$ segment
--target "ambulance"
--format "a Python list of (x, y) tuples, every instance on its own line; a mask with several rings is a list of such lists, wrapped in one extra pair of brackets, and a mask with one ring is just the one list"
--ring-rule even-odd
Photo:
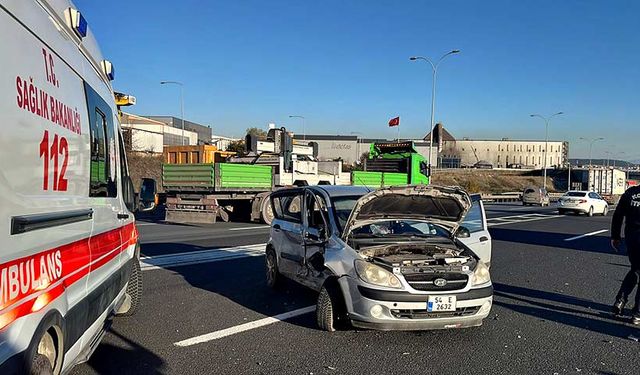
[(139, 308), (142, 286), (137, 233), (133, 214), (138, 205), (127, 166), (123, 138), (119, 125), (118, 112), (111, 83), (114, 77), (114, 66), (102, 56), (87, 21), (74, 4), (66, 0), (0, 0), (0, 374), (56, 374), (69, 372), (74, 365), (87, 360), (99, 343), (113, 316), (133, 314)]

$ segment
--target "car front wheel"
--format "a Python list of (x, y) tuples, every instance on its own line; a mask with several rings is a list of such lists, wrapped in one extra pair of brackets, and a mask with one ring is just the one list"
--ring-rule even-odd
[(324, 331), (333, 332), (337, 329), (344, 327), (348, 321), (344, 300), (340, 292), (338, 285), (333, 283), (325, 283), (322, 288), (318, 297), (316, 308), (316, 319), (318, 327)]
[(608, 206), (605, 206), (603, 210), (603, 211), (602, 215), (605, 216), (609, 215), (608, 214)]
[(588, 217), (592, 217), (594, 212), (594, 210), (593, 206), (591, 206), (588, 211), (587, 214)]

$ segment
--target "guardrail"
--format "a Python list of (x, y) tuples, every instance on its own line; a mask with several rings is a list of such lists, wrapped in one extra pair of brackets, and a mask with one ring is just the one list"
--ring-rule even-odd
[[(522, 201), (522, 193), (505, 193), (503, 194), (481, 194), (483, 201), (492, 202), (518, 202)], [(557, 202), (564, 193), (549, 193), (550, 202)]]

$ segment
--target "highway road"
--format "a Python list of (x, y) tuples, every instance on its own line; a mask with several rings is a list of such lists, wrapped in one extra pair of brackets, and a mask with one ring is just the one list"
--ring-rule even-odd
[(74, 374), (114, 373), (119, 374), (393, 374), (638, 374), (640, 346), (632, 337), (640, 337), (640, 328), (612, 318), (608, 313), (618, 287), (628, 267), (627, 255), (611, 253), (608, 241), (610, 217), (558, 216), (553, 208), (524, 207), (513, 204), (494, 204), (487, 207), (493, 242), (492, 277), (495, 289), (494, 304), (491, 314), (482, 327), (463, 330), (416, 332), (388, 332), (351, 330), (328, 333), (316, 329), (313, 311), (316, 294), (290, 282), (284, 291), (274, 291), (265, 286), (262, 250), (269, 233), (268, 227), (251, 223), (220, 223), (213, 225), (177, 225), (140, 221), (145, 288), (142, 307), (135, 317), (115, 319), (112, 328), (88, 363), (78, 366)]

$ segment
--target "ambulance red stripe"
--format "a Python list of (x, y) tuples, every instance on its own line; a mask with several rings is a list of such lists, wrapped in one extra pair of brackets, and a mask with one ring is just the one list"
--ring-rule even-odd
[[(92, 270), (96, 270), (118, 256), (130, 246), (136, 244), (138, 235), (134, 222), (122, 227), (52, 249), (5, 263), (0, 266), (3, 279), (0, 292), (0, 297), (3, 302), (0, 306), (0, 329), (4, 328), (17, 319), (40, 310), (64, 293), (65, 289), (84, 277)], [(15, 277), (10, 280), (10, 275)]]

